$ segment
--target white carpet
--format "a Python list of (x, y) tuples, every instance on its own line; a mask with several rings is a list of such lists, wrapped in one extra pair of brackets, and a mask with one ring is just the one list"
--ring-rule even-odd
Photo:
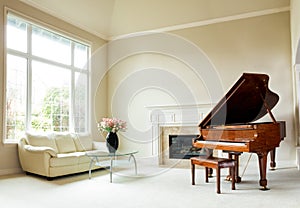
[[(243, 177), (242, 182), (236, 185), (237, 190), (231, 190), (230, 182), (225, 182), (222, 177), (221, 190), (222, 194), (216, 194), (216, 189), (215, 178), (211, 178), (209, 183), (204, 183), (204, 169), (197, 169), (196, 174), (196, 186), (191, 186), (191, 178), (190, 169), (166, 168), (161, 168), (138, 164), (138, 175), (134, 176), (134, 171), (132, 167), (119, 169), (113, 176), (113, 183), (109, 183), (109, 174), (108, 170), (103, 170), (94, 172), (91, 180), (88, 179), (88, 173), (58, 178), (52, 181), (48, 181), (44, 178), (31, 175), (19, 174), (0, 178), (0, 206), (4, 208), (42, 208), (65, 207), (80, 208), (85, 207), (112, 208), (116, 207), (125, 208), (133, 208), (138, 207), (145, 208), (149, 207), (162, 208), (171, 207), (175, 208), (222, 207), (241, 207), (245, 208), (250, 207), (270, 207), (274, 208), (279, 207), (300, 207), (300, 172), (294, 167), (279, 167), (274, 171), (268, 171), (267, 175), (269, 191), (260, 191), (258, 183), (258, 172), (257, 167), (247, 171)], [(222, 168), (222, 176), (227, 175), (227, 170)]]

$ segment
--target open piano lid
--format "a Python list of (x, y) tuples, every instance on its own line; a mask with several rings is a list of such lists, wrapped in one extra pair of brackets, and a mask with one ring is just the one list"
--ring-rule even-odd
[(265, 114), (270, 113), (272, 118), (271, 109), (276, 105), (279, 99), (278, 95), (268, 89), (269, 76), (265, 74), (244, 73), (228, 92), (218, 103), (206, 117), (202, 121), (199, 125), (199, 127), (204, 128), (207, 126), (223, 125), (234, 124), (246, 124), (257, 120), (264, 116)]

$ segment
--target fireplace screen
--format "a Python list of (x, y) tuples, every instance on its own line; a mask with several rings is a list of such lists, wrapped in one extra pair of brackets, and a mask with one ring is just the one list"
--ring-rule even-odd
[(189, 159), (192, 157), (206, 154), (204, 150), (205, 149), (196, 149), (192, 147), (192, 139), (197, 137), (199, 135), (169, 135), (169, 158), (172, 159)]

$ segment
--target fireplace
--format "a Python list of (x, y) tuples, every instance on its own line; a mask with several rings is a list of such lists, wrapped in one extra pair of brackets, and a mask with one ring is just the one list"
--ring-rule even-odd
[[(160, 166), (169, 167), (190, 168), (190, 162), (188, 158), (192, 155), (188, 153), (192, 145), (192, 138), (197, 137), (198, 132), (198, 128), (194, 126), (165, 126), (161, 128), (160, 146), (159, 163)], [(172, 143), (170, 146), (170, 139)]]
[[(157, 156), (159, 165), (162, 166), (175, 167), (190, 168), (190, 162), (188, 158), (195, 153), (189, 153), (188, 151), (192, 146), (192, 138), (196, 137), (199, 132), (198, 124), (211, 109), (212, 103), (208, 104), (204, 104), (167, 106), (148, 106), (149, 112), (149, 117), (152, 124), (151, 133), (152, 131), (152, 154)], [(178, 144), (176, 140), (183, 141), (184, 144)], [(169, 135), (173, 138), (171, 139), (172, 145), (169, 144), (170, 139)]]
[(198, 135), (188, 134), (190, 135), (174, 135), (170, 134), (169, 137), (169, 158), (172, 159), (189, 159), (194, 156), (199, 156), (200, 154), (200, 152), (195, 150), (195, 148), (192, 148), (192, 139), (198, 137)]

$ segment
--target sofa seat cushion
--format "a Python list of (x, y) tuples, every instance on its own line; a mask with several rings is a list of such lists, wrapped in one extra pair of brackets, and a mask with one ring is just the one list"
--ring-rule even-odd
[(90, 161), (90, 160), (85, 154), (85, 152), (72, 152), (74, 153), (57, 154), (57, 157), (54, 157), (50, 158), (50, 167), (54, 167), (67, 166), (77, 165), (81, 163), (91, 162)]
[(32, 145), (33, 146), (37, 146), (35, 147), (41, 146), (53, 148), (55, 152), (58, 152), (58, 148), (57, 147), (56, 142), (52, 137), (51, 135), (45, 134), (35, 134), (27, 132), (26, 133), (26, 137), (28, 144)]
[(78, 158), (78, 162), (79, 164), (86, 163), (90, 163), (91, 159), (91, 158), (85, 155), (83, 156), (82, 156)]

